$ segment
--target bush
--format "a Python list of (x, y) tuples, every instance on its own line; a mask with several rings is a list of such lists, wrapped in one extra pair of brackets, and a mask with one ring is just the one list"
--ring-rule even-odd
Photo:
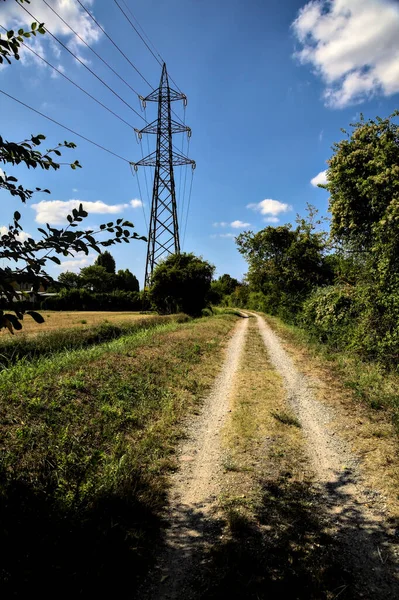
[(335, 285), (322, 288), (317, 288), (305, 302), (299, 322), (307, 331), (313, 339), (325, 343), (338, 350), (350, 349), (358, 354), (363, 358), (377, 360), (389, 367), (397, 367), (399, 359), (399, 293), (394, 294), (394, 290), (379, 290), (377, 286), (370, 284), (358, 284), (354, 286)]
[(192, 254), (182, 253), (171, 255), (156, 267), (152, 276), (149, 297), (155, 309), (162, 314), (169, 314), (182, 312), (192, 316), (200, 316), (202, 311), (207, 305), (214, 268), (210, 263)]
[(64, 289), (56, 296), (48, 298), (41, 303), (42, 310), (83, 310), (132, 311), (140, 310), (143, 308), (142, 295), (138, 292), (129, 292), (118, 290), (108, 293), (93, 293), (83, 289), (72, 289), (68, 290)]
[(301, 325), (303, 325), (313, 338), (321, 342), (328, 343), (338, 349), (342, 349), (352, 345), (354, 340), (356, 328), (358, 324), (358, 319), (362, 309), (357, 289), (351, 286), (335, 285), (316, 289), (304, 303), (302, 313), (299, 319)]

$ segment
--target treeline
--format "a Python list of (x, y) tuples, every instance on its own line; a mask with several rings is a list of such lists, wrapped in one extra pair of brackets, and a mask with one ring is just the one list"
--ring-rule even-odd
[(140, 293), (138, 279), (128, 269), (116, 271), (116, 263), (110, 252), (106, 251), (99, 255), (93, 265), (81, 269), (79, 273), (69, 272), (61, 273), (56, 283), (47, 290), (58, 294), (47, 298), (41, 303), (41, 309), (56, 310), (99, 310), (114, 311), (141, 310), (146, 309), (144, 295)]
[(297, 218), (296, 225), (269, 226), (257, 233), (245, 232), (237, 237), (238, 249), (248, 262), (247, 285), (240, 288), (240, 297), (235, 299), (237, 305), (267, 312), (304, 327), (312, 337), (339, 350), (347, 349), (365, 358), (376, 360), (390, 367), (397, 367), (399, 355), (399, 127), (395, 122), (398, 112), (386, 119), (365, 120), (352, 124), (344, 139), (333, 146), (333, 155), (329, 162), (326, 188), (330, 194), (329, 207), (331, 218), (329, 230), (325, 232), (315, 209), (309, 206), (307, 218)]

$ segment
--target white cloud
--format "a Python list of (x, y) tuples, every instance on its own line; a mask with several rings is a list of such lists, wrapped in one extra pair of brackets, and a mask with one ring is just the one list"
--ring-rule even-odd
[(66, 260), (62, 261), (60, 265), (56, 267), (62, 271), (69, 271), (78, 272), (82, 268), (92, 265), (95, 261), (96, 255), (89, 255), (78, 258), (73, 258)]
[[(17, 236), (16, 236), (19, 241), (23, 242), (29, 238), (32, 238), (32, 235), (26, 232), (22, 231), (20, 231)], [(4, 226), (0, 226), (0, 237), (7, 234), (9, 230), (8, 227)]]
[(328, 106), (339, 108), (361, 102), (370, 97), (379, 94), (386, 96), (399, 92), (399, 3), (392, 0), (313, 0), (305, 5), (292, 25), (293, 30), (301, 46), (296, 55), (302, 63), (312, 65), (325, 83), (324, 97)]
[(237, 229), (246, 227), (250, 226), (250, 223), (241, 221), (240, 220), (236, 220), (230, 223), (231, 227)]
[[(90, 45), (98, 41), (102, 35), (101, 31), (95, 24), (90, 17), (79, 5), (75, 0), (50, 0), (51, 7)], [(75, 54), (85, 46), (61, 19), (43, 3), (33, 3), (25, 6), (39, 22), (44, 22), (46, 28), (55, 35), (64, 38), (68, 45)], [(21, 27), (28, 29), (34, 19), (16, 2), (8, 1), (1, 6), (2, 25), (8, 29), (15, 29)], [(46, 40), (46, 46), (55, 57), (59, 58), (61, 54), (60, 47), (53, 40), (49, 40), (47, 36), (42, 37), (39, 33), (36, 38), (26, 39), (26, 44), (35, 44), (35, 49), (40, 55), (45, 54), (41, 39)], [(21, 48), (21, 62), (28, 64), (33, 60), (38, 63), (44, 64), (30, 52)], [(94, 0), (86, 0), (86, 6), (92, 6)], [(38, 48), (37, 43), (41, 46), (41, 52)]]
[(232, 239), (236, 237), (236, 234), (230, 233), (222, 233), (218, 234), (212, 234), (209, 236), (213, 239), (218, 238), (223, 238)]
[(316, 187), (320, 184), (327, 184), (327, 170), (321, 172), (310, 180), (312, 181), (310, 182), (312, 186)]
[(273, 217), (274, 216), (270, 217), (266, 217), (264, 220), (265, 222), (272, 223), (277, 223), (279, 222), (279, 218), (277, 217)]
[(239, 220), (235, 220), (235, 221), (228, 223), (230, 222), (215, 222), (213, 223), (213, 227), (220, 227), (224, 228), (227, 227), (231, 227), (235, 229), (237, 229), (245, 227), (250, 226), (250, 223), (244, 222)]
[(288, 212), (292, 210), (291, 206), (285, 203), (272, 199), (265, 199), (260, 202), (255, 204), (255, 203), (248, 204), (247, 207), (256, 211), (264, 215), (270, 215), (275, 217), (281, 213)]
[(139, 208), (143, 206), (143, 202), (139, 199), (132, 199), (130, 202), (130, 206), (133, 208)]
[(73, 208), (78, 208), (79, 204), (82, 204), (84, 209), (90, 214), (116, 214), (121, 212), (130, 205), (126, 204), (109, 205), (101, 201), (83, 201), (76, 199), (72, 199), (67, 201), (56, 200), (46, 201), (44, 200), (36, 204), (32, 204), (31, 207), (36, 213), (35, 221), (39, 223), (62, 224), (66, 222), (66, 216), (71, 213)]

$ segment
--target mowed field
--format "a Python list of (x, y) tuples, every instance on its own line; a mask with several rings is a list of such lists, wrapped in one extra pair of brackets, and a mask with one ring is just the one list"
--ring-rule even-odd
[[(122, 312), (108, 311), (37, 311), (44, 317), (45, 322), (41, 324), (36, 323), (29, 315), (26, 315), (23, 321), (23, 330), (14, 332), (16, 336), (25, 335), (31, 336), (40, 333), (64, 329), (77, 328), (75, 327), (87, 328), (91, 326), (106, 322), (114, 324), (133, 321), (144, 316), (139, 312), (120, 311)], [(9, 330), (3, 328), (0, 332), (0, 336), (10, 336)], [(147, 318), (153, 315), (146, 315)]]

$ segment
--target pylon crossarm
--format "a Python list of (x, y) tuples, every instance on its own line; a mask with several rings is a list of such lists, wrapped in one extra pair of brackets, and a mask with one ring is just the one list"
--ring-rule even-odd
[[(135, 129), (135, 131), (139, 137), (143, 134), (157, 134), (159, 127), (158, 121), (156, 120), (149, 124), (144, 128), (140, 130)], [(191, 136), (191, 131), (190, 127), (186, 126), (175, 121), (171, 119), (172, 134), (177, 133), (187, 133), (190, 138)], [(165, 127), (160, 133), (167, 135), (169, 130)]]
[[(154, 90), (146, 97), (141, 99), (142, 103), (150, 102), (158, 102), (161, 95), (161, 102), (168, 102), (168, 97), (167, 88), (161, 87), (155, 90)], [(186, 95), (175, 90), (169, 87), (170, 93), (170, 101), (175, 101), (182, 100), (187, 105), (187, 99)]]

